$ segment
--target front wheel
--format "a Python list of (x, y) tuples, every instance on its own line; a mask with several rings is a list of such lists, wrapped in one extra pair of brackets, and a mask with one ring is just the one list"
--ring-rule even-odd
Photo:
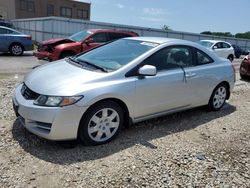
[(121, 128), (123, 124), (123, 119), (124, 117), (123, 112), (120, 106), (116, 103), (112, 101), (103, 101), (91, 107), (83, 117), (81, 121), (78, 133), (78, 136), (80, 140), (83, 144), (88, 145), (98, 145), (103, 144), (110, 141), (115, 138), (116, 134), (117, 135)]
[(221, 84), (217, 86), (214, 90), (210, 98), (208, 106), (210, 110), (217, 111), (221, 109), (225, 103), (226, 99), (226, 98), (228, 95), (228, 88), (226, 84)]

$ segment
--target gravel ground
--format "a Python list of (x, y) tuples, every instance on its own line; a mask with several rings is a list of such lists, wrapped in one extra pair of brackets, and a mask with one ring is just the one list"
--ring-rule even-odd
[(203, 107), (155, 119), (137, 124), (128, 129), (123, 130), (116, 140), (104, 145), (93, 147), (87, 147), (77, 144), (71, 148), (66, 147), (75, 144), (69, 142), (63, 143), (46, 141), (28, 132), (16, 121), (12, 108), (11, 98), (15, 86), (21, 79), (17, 76), (6, 76), (0, 78), (0, 187), (127, 187), (250, 187), (250, 83), (245, 81), (238, 81), (231, 98), (220, 112), (209, 112)]

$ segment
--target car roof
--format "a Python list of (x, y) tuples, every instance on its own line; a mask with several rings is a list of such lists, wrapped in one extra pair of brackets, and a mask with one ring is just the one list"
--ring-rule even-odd
[(136, 33), (132, 31), (123, 30), (115, 29), (89, 29), (87, 30), (93, 33), (100, 32), (115, 32), (130, 33)]
[(2, 26), (0, 26), (0, 28), (13, 30), (13, 29), (8, 27)]
[(183, 44), (194, 43), (189, 41), (184, 40), (171, 38), (157, 37), (130, 37), (132, 38), (128, 38), (132, 40), (137, 40), (146, 42), (150, 42), (154, 43), (161, 44), (172, 42), (182, 42)]
[(220, 42), (224, 42), (228, 43), (228, 42), (220, 40), (202, 40), (200, 41), (209, 42), (215, 43)]

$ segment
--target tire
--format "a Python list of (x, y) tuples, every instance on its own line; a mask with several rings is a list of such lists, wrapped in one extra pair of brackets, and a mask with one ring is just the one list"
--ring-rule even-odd
[(12, 44), (9, 48), (10, 53), (15, 56), (21, 56), (23, 54), (24, 50), (23, 46), (21, 44), (15, 43), (16, 44)]
[(233, 55), (229, 55), (227, 59), (231, 61), (232, 63), (234, 59), (234, 56)]
[(124, 115), (121, 107), (116, 103), (112, 101), (108, 100), (96, 104), (89, 109), (83, 117), (80, 123), (79, 129), (78, 132), (78, 139), (85, 145), (98, 145), (106, 143), (112, 140), (116, 137), (120, 130), (123, 124), (124, 120)]
[(246, 80), (248, 77), (246, 75), (240, 74), (241, 79)]
[(70, 56), (74, 56), (75, 54), (72, 52), (62, 52), (60, 56), (60, 59), (63, 59)]
[(214, 90), (210, 98), (208, 105), (209, 109), (213, 111), (217, 111), (221, 109), (225, 103), (226, 99), (229, 94), (229, 89), (227, 85), (223, 83), (221, 84), (219, 84)]

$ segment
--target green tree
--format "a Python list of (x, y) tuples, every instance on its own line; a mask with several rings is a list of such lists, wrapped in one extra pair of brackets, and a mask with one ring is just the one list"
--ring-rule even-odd
[(162, 28), (163, 30), (168, 31), (172, 31), (172, 29), (168, 26), (167, 25), (163, 25)]
[(243, 33), (238, 33), (234, 36), (237, 38), (239, 38), (250, 39), (250, 31)]

